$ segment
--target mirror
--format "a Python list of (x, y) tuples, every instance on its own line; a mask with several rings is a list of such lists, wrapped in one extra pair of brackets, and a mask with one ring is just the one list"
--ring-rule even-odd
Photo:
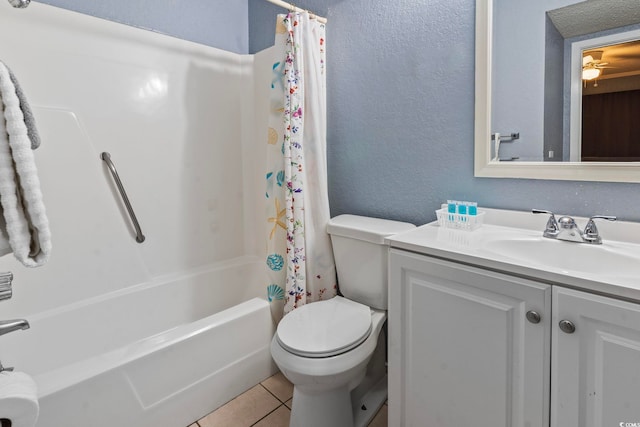
[(571, 66), (572, 80), (582, 80), (581, 87), (571, 93), (570, 116), (571, 120), (570, 133), (565, 139), (563, 158), (571, 161), (594, 162), (640, 162), (640, 123), (637, 119), (640, 106), (640, 30), (633, 30), (573, 43)]
[[(640, 76), (640, 64), (624, 65), (618, 59), (623, 56), (640, 58), (640, 14), (640, 5), (637, 0), (592, 0), (581, 2), (573, 0), (543, 0), (536, 2), (521, 0), (476, 0), (476, 87), (475, 110), (475, 175), (481, 177), (498, 177), (625, 182), (640, 182), (640, 154), (623, 141), (624, 137), (633, 140), (639, 120), (620, 122), (621, 116), (605, 105), (615, 102), (640, 107)], [(590, 73), (600, 72), (596, 79), (583, 80), (583, 71), (588, 78)], [(635, 88), (629, 87), (631, 79), (638, 82)], [(624, 85), (628, 85), (618, 91), (611, 88)]]

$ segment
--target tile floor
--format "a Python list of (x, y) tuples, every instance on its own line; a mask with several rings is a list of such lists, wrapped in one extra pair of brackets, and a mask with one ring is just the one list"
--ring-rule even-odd
[[(278, 373), (257, 385), (188, 427), (288, 427), (289, 425), (291, 403), (293, 391), (293, 386), (282, 374)], [(385, 403), (368, 426), (370, 427), (387, 427), (387, 414), (388, 408)]]

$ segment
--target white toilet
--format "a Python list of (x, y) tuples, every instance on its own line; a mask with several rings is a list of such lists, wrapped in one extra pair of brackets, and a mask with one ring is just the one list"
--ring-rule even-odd
[(290, 427), (355, 427), (366, 426), (386, 399), (387, 391), (385, 338), (383, 328), (386, 318), (388, 288), (387, 279), (388, 248), (384, 243), (384, 238), (416, 227), (409, 223), (351, 215), (341, 215), (330, 220), (327, 230), (331, 237), (336, 264), (339, 288), (342, 295), (328, 300), (305, 305), (286, 315), (279, 324), (271, 345), (271, 354), (278, 367), (294, 386), (294, 390)]

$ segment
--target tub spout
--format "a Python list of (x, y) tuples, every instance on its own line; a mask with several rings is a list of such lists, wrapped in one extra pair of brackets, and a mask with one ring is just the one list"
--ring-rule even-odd
[(19, 319), (15, 320), (0, 321), (0, 336), (14, 331), (21, 330), (25, 330), (30, 328), (28, 321), (23, 319)]

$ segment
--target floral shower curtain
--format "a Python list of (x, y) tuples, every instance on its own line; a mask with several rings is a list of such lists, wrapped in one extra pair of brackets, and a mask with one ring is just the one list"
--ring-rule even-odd
[(326, 231), (329, 214), (326, 163), (326, 87), (325, 64), (325, 26), (310, 18), (308, 13), (293, 13), (278, 16), (276, 28), (275, 57), (273, 61), (267, 153), (266, 193), (267, 225), (267, 263), (269, 278), (267, 291), (273, 314), (276, 319), (305, 303), (332, 298), (337, 291), (334, 260), (329, 237)]

